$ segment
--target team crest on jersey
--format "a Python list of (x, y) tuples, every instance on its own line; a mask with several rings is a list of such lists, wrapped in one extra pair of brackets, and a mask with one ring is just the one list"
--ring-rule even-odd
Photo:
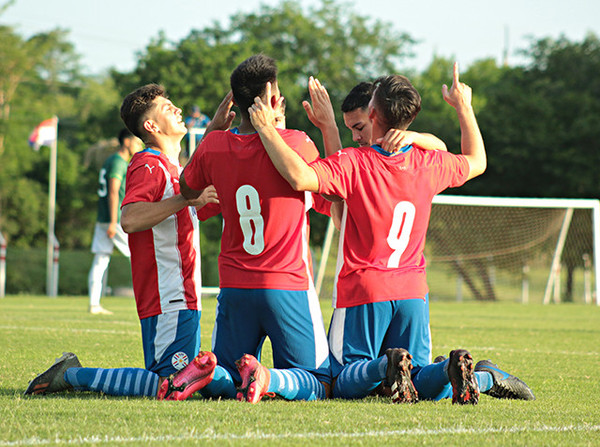
[(175, 353), (172, 357), (171, 362), (174, 368), (178, 370), (180, 370), (187, 366), (189, 362), (189, 359), (186, 353), (180, 351), (180, 352)]

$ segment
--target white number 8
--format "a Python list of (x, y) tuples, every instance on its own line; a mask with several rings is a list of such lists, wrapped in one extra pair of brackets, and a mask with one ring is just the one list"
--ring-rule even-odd
[(400, 259), (408, 244), (414, 221), (416, 209), (412, 203), (404, 201), (398, 203), (394, 209), (393, 219), (391, 227), (387, 238), (387, 242), (390, 247), (394, 251), (388, 260), (387, 268), (398, 268)]
[(242, 185), (236, 192), (236, 199), (237, 209), (240, 216), (240, 225), (244, 238), (243, 247), (245, 251), (251, 255), (259, 255), (264, 249), (264, 220), (260, 213), (261, 209), (259, 195), (255, 188), (249, 185)]

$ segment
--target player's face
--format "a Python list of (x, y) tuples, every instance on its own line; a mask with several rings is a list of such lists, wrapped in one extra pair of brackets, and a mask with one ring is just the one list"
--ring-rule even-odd
[(182, 137), (188, 132), (182, 117), (182, 110), (174, 105), (170, 100), (161, 96), (156, 98), (154, 101), (155, 106), (149, 114), (149, 119), (154, 121), (160, 130), (162, 134), (170, 136), (180, 136)]
[(371, 144), (372, 124), (369, 118), (368, 111), (361, 108), (345, 113), (343, 115), (344, 122), (347, 128), (351, 130), (352, 134), (352, 139), (361, 146), (368, 146)]

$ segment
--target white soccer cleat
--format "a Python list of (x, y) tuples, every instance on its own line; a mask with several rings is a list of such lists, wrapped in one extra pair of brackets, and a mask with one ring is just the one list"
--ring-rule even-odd
[(106, 309), (99, 305), (94, 305), (96, 306), (91, 306), (89, 310), (90, 313), (96, 315), (113, 315), (113, 312)]

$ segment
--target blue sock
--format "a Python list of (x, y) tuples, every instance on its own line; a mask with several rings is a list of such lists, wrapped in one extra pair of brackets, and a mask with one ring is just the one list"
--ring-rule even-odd
[(484, 371), (475, 371), (475, 377), (478, 383), (479, 388), (481, 393), (488, 391), (493, 385), (493, 378), (490, 372)]
[(421, 368), (412, 378), (413, 383), (418, 393), (419, 398), (425, 400), (437, 400), (452, 397), (452, 387), (447, 372), (448, 359), (442, 362), (430, 364)]
[(313, 374), (302, 369), (296, 368), (290, 369), (270, 369), (270, 380), (268, 392), (273, 392), (283, 397), (288, 400), (305, 400), (309, 401), (319, 399), (326, 399), (326, 393), (325, 388)]
[(159, 376), (149, 370), (138, 368), (117, 368), (113, 369), (93, 368), (67, 368), (63, 378), (77, 390), (84, 391), (93, 391), (102, 392), (109, 395), (120, 396), (142, 396), (155, 397), (157, 393), (159, 384)]
[[(430, 400), (439, 400), (452, 397), (452, 387), (447, 374), (447, 368), (448, 358), (444, 362), (436, 363), (425, 366), (413, 377), (413, 383), (419, 394), (419, 399)], [(488, 391), (493, 386), (493, 379), (491, 374), (485, 371), (476, 371), (474, 374), (478, 384), (481, 393)]]
[(221, 366), (217, 365), (215, 368), (213, 380), (203, 388), (200, 391), (203, 397), (208, 398), (216, 398), (220, 397), (225, 398), (232, 399), (236, 398), (237, 390), (234, 382), (231, 376), (227, 370)]
[(378, 359), (367, 361), (366, 360), (354, 362), (345, 366), (336, 381), (333, 392), (333, 397), (352, 399), (366, 397), (370, 392), (374, 390), (385, 377), (387, 365), (387, 356), (384, 355)]

